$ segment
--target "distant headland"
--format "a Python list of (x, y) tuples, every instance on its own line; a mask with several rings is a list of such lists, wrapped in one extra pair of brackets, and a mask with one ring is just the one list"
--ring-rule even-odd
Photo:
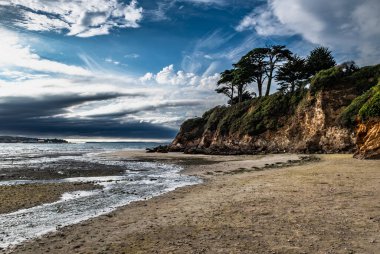
[(25, 137), (7, 136), (0, 136), (0, 143), (48, 143), (57, 144), (68, 143), (68, 141), (61, 139), (55, 139), (57, 138), (51, 139), (33, 138), (29, 137)]

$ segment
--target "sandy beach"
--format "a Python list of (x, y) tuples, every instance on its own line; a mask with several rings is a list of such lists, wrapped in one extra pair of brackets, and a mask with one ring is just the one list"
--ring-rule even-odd
[(351, 155), (318, 155), (319, 160), (302, 159), (297, 155), (286, 154), (259, 156), (216, 156), (173, 154), (149, 154), (139, 151), (128, 151), (109, 154), (115, 158), (177, 163), (185, 166), (184, 174), (195, 175), (204, 178), (203, 184), (181, 188), (163, 195), (144, 201), (135, 202), (108, 214), (74, 225), (66, 227), (40, 238), (3, 252), (24, 253), (379, 253), (380, 243), (380, 161), (364, 161), (353, 159)]

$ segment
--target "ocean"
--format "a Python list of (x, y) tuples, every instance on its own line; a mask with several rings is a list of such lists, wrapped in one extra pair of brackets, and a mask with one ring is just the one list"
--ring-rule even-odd
[[(158, 145), (158, 143), (134, 142), (122, 142), (118, 143), (36, 144), (0, 144), (0, 185), (44, 184), (51, 183), (79, 182), (94, 183), (103, 188), (91, 191), (79, 191), (63, 194), (59, 201), (0, 215), (0, 248), (5, 248), (56, 230), (58, 228), (73, 224), (108, 213), (131, 202), (150, 198), (184, 186), (196, 184), (202, 182), (198, 178), (181, 174), (182, 167), (175, 164), (166, 164), (155, 162), (147, 162), (125, 159), (121, 160), (107, 155), (108, 153), (126, 150), (144, 149)], [(81, 176), (87, 168), (96, 169), (101, 168), (102, 175)], [(107, 170), (113, 170), (111, 175), (107, 175)]]

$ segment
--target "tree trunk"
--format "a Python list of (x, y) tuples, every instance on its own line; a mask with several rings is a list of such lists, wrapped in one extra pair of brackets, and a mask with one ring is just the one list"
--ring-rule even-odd
[(269, 73), (268, 78), (267, 86), (266, 91), (266, 92), (265, 96), (269, 96), (270, 92), (271, 85), (273, 76), (274, 66), (275, 65), (271, 64)]
[(258, 82), (258, 91), (259, 95), (257, 96), (262, 97), (262, 83), (260, 82)]
[(291, 93), (294, 93), (295, 89), (295, 84), (293, 81), (291, 84)]
[(234, 95), (234, 88), (235, 87), (231, 86), (231, 96), (230, 101), (231, 99), (231, 105), (235, 104), (233, 103)]
[(241, 84), (238, 88), (238, 101), (239, 103), (242, 102), (243, 87)]
[(262, 97), (263, 81), (262, 76), (260, 77), (261, 76), (257, 76), (256, 79), (258, 89), (259, 97)]

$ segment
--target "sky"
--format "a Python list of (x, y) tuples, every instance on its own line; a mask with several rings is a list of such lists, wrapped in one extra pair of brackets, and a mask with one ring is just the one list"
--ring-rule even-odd
[(285, 45), (298, 55), (305, 56), (316, 46), (327, 46), (332, 50), (338, 63), (354, 60), (361, 66), (380, 63), (380, 2), (376, 0), (220, 0), (13, 0), (0, 0), (0, 135), (12, 135), (69, 138), (95, 138), (133, 140), (153, 139), (162, 140), (173, 138), (184, 120), (191, 117), (200, 116), (209, 108), (226, 103), (226, 98), (214, 92), (220, 72), (227, 69), (243, 55), (253, 48), (277, 44)]

